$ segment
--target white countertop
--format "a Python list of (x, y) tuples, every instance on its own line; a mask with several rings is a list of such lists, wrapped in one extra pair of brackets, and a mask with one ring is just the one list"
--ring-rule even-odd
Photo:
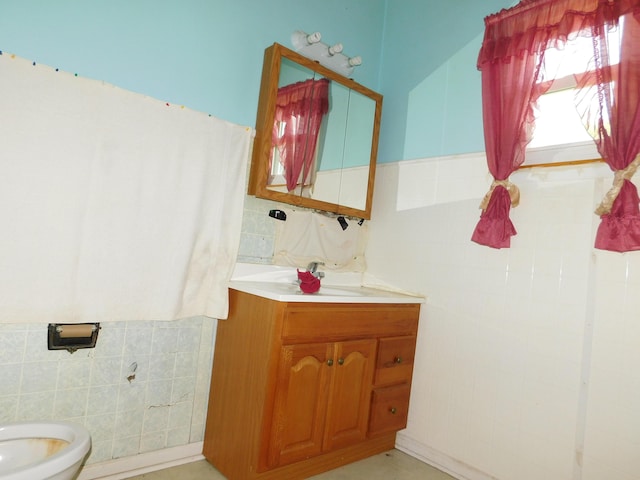
[(296, 268), (259, 265), (238, 264), (229, 285), (232, 289), (282, 302), (352, 303), (425, 303), (425, 297), (397, 291), (363, 286), (357, 283), (361, 274), (346, 273), (346, 274), (327, 272), (327, 279), (321, 279), (321, 286), (318, 292), (310, 294), (302, 292), (297, 282), (297, 273)]

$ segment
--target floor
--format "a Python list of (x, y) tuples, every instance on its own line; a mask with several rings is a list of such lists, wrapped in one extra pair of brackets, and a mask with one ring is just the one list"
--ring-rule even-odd
[[(349, 480), (353, 479), (382, 480), (454, 480), (452, 477), (416, 459), (397, 450), (392, 450), (349, 465), (312, 477), (313, 480)], [(207, 461), (204, 460), (188, 464), (138, 476), (132, 477), (128, 480), (224, 480), (225, 478), (219, 473)]]

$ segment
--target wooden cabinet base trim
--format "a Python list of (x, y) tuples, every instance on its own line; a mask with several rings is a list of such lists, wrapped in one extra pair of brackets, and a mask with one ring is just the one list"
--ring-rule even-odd
[(355, 445), (330, 452), (292, 464), (259, 473), (253, 471), (245, 465), (223, 464), (204, 455), (228, 480), (301, 480), (354, 462), (371, 456), (391, 450), (395, 447), (396, 432), (378, 436)]

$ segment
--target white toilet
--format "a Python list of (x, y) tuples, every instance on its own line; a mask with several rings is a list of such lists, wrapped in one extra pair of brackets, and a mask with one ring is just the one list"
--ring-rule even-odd
[(89, 451), (91, 444), (90, 434), (84, 427), (70, 422), (24, 422), (0, 424), (0, 480), (71, 480), (75, 478), (81, 467), (82, 463)]

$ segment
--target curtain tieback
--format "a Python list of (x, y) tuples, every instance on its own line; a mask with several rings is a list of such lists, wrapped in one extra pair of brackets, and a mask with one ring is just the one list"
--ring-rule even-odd
[(508, 179), (504, 180), (500, 180), (494, 179), (494, 180), (489, 190), (481, 202), (480, 207), (484, 212), (488, 205), (493, 192), (497, 186), (501, 186), (505, 188), (508, 192), (510, 197), (512, 207), (517, 207), (519, 203), (520, 197), (520, 192), (517, 186), (509, 181)]
[(625, 168), (614, 172), (613, 186), (610, 189), (606, 194), (600, 204), (595, 211), (596, 214), (600, 216), (610, 213), (614, 202), (618, 196), (625, 180), (630, 180), (633, 176), (640, 165), (640, 154)]

